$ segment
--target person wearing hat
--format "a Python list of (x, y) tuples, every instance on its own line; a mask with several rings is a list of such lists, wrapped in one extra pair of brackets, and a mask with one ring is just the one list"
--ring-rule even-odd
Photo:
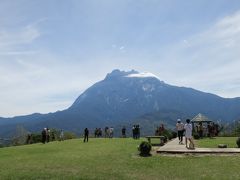
[(179, 118), (177, 121), (176, 127), (179, 140), (179, 144), (183, 144), (183, 141), (182, 143), (183, 139), (184, 125)]

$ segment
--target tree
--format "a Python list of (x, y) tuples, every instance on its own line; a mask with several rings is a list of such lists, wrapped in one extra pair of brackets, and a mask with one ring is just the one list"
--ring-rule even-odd
[(12, 139), (12, 143), (14, 146), (21, 145), (25, 144), (26, 143), (26, 139), (28, 132), (22, 125), (17, 125), (16, 128), (14, 135)]
[(240, 121), (239, 119), (236, 123), (235, 130), (235, 134), (236, 136), (240, 136)]

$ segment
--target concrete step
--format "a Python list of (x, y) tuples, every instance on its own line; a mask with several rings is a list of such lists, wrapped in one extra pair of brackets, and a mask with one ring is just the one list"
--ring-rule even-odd
[(214, 154), (221, 153), (225, 154), (226, 153), (240, 153), (240, 148), (202, 148), (188, 149), (184, 146), (186, 145), (179, 144), (178, 140), (177, 138), (169, 142), (163, 146), (157, 149), (157, 153), (170, 153), (174, 154), (189, 153), (200, 153), (204, 154), (205, 153), (209, 154), (214, 153)]

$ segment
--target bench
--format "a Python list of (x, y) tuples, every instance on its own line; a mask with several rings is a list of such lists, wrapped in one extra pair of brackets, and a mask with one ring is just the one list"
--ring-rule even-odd
[(159, 139), (160, 141), (160, 145), (164, 145), (164, 141), (166, 137), (164, 136), (146, 136), (146, 138), (151, 145), (151, 139)]

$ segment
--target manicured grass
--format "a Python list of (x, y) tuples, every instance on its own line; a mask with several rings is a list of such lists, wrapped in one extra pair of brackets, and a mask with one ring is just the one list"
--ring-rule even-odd
[(137, 147), (143, 139), (138, 140), (114, 138), (115, 139), (90, 139), (90, 143), (83, 143), (82, 139), (78, 139), (61, 142), (54, 142), (47, 144), (38, 144), (15, 147), (5, 148), (0, 149), (0, 179), (128, 179), (146, 179), (148, 180), (157, 179), (239, 179), (240, 175), (239, 171), (240, 167), (240, 156), (208, 156), (204, 157), (198, 156), (171, 157), (154, 154), (152, 157), (142, 157), (138, 156)]
[(235, 148), (237, 147), (236, 143), (237, 137), (216, 137), (212, 138), (204, 138), (199, 140), (195, 140), (198, 147), (215, 148), (219, 147), (218, 146), (218, 144), (227, 144), (227, 147), (231, 148)]

